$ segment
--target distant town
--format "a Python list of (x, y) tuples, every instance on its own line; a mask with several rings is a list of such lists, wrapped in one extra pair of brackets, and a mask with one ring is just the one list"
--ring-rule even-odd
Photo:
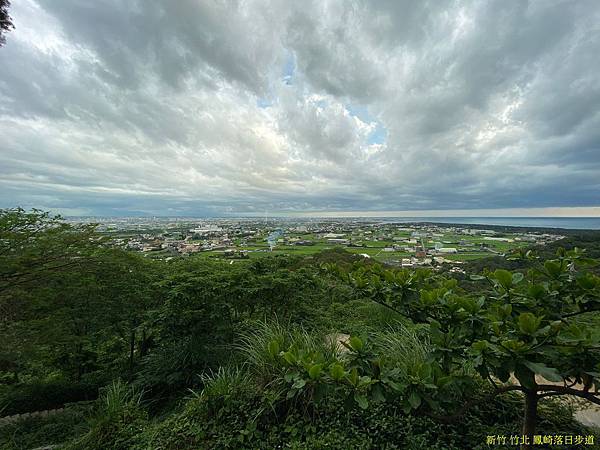
[(193, 255), (202, 257), (219, 258), (231, 260), (246, 259), (276, 254), (308, 255), (332, 248), (342, 248), (349, 252), (397, 266), (408, 267), (450, 265), (450, 271), (462, 272), (460, 266), (464, 261), (492, 256), (503, 256), (516, 248), (534, 245), (543, 245), (561, 239), (561, 235), (535, 231), (509, 231), (465, 226), (424, 223), (400, 223), (351, 219), (321, 219), (315, 220), (279, 219), (203, 219), (168, 218), (92, 218), (70, 219), (80, 222), (99, 223), (98, 230), (110, 237), (113, 244), (128, 249), (144, 253), (148, 257), (166, 259)]

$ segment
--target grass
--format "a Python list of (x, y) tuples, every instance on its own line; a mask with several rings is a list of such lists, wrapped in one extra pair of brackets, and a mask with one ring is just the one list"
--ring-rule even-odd
[(118, 380), (106, 387), (101, 398), (101, 406), (100, 410), (103, 418), (116, 419), (127, 406), (140, 407), (142, 400), (142, 392), (138, 392), (122, 381)]
[(257, 379), (266, 384), (281, 375), (283, 368), (279, 352), (286, 350), (293, 346), (310, 352), (317, 352), (323, 355), (327, 361), (332, 361), (338, 358), (339, 352), (336, 343), (319, 336), (311, 334), (302, 328), (285, 326), (276, 320), (267, 322), (263, 321), (257, 322), (248, 330), (241, 334), (237, 347), (244, 361), (244, 367)]
[(430, 358), (431, 348), (429, 342), (429, 338), (423, 333), (419, 333), (415, 327), (397, 326), (382, 331), (374, 333), (372, 339), (378, 349), (378, 353), (385, 356), (387, 363), (396, 368), (405, 379), (408, 379), (413, 372)]
[(235, 366), (233, 367), (221, 367), (216, 371), (201, 375), (201, 380), (203, 385), (203, 389), (199, 394), (193, 391), (194, 396), (200, 398), (213, 397), (226, 397), (233, 396), (252, 390), (252, 382), (251, 378), (247, 372)]
[(446, 259), (454, 261), (466, 261), (479, 259), (489, 257), (494, 255), (488, 252), (474, 252), (472, 253), (464, 253), (444, 255), (442, 256)]

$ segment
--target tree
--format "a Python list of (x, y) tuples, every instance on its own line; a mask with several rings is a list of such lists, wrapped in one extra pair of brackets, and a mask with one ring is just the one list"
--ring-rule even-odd
[(84, 268), (90, 264), (86, 257), (93, 254), (98, 248), (93, 226), (77, 227), (64, 223), (59, 216), (53, 216), (46, 212), (34, 210), (28, 212), (20, 208), (0, 209), (0, 328), (6, 327), (13, 323), (26, 319), (33, 314), (36, 307), (44, 297), (52, 280), (61, 279), (63, 275), (76, 268)]
[(138, 356), (145, 352), (147, 339), (143, 325), (144, 315), (153, 297), (151, 281), (154, 263), (135, 254), (111, 247), (105, 238), (96, 233), (95, 225), (73, 225), (65, 222), (58, 216), (36, 210), (28, 211), (17, 208), (0, 210), (0, 339), (11, 344), (0, 352), (0, 371), (11, 372), (15, 381), (19, 380), (19, 373), (28, 370), (40, 374), (40, 367), (44, 371), (58, 370), (69, 378), (80, 379), (83, 375), (97, 370), (122, 372), (125, 363), (133, 373), (135, 362), (135, 345), (139, 342)]
[(53, 274), (77, 265), (89, 252), (97, 249), (100, 238), (95, 232), (96, 225), (73, 226), (67, 223), (59, 216), (53, 216), (49, 213), (34, 209), (28, 212), (19, 207), (11, 209), (0, 209), (0, 260), (2, 264), (0, 268), (0, 292), (4, 293), (20, 286), (26, 287), (32, 283), (37, 283), (41, 280)]
[[(224, 350), (232, 341), (234, 319), (230, 305), (223, 299), (220, 284), (210, 277), (210, 273), (186, 269), (184, 262), (171, 266), (172, 272), (155, 284), (162, 298), (157, 308), (148, 312), (146, 327), (152, 330), (154, 337), (154, 347), (144, 359), (137, 381), (154, 394), (169, 394), (182, 388), (192, 386), (200, 373), (213, 369), (229, 356)], [(218, 278), (217, 272), (213, 277)]]
[[(559, 249), (557, 258), (540, 263), (527, 255), (534, 267), (524, 273), (498, 269), (473, 278), (477, 281), (487, 281), (489, 288), (484, 293), (467, 294), (459, 288), (455, 280), (449, 280), (425, 271), (386, 270), (378, 266), (361, 267), (349, 272), (334, 270), (355, 287), (358, 293), (419, 323), (427, 324), (434, 350), (429, 372), (441, 372), (446, 385), (454, 379), (456, 386), (461, 386), (465, 366), (472, 365), (481, 377), (490, 383), (492, 397), (514, 390), (524, 395), (523, 434), (526, 438), (521, 448), (532, 448), (536, 426), (538, 401), (551, 396), (571, 395), (600, 405), (600, 334), (593, 328), (581, 324), (581, 317), (592, 316), (600, 309), (600, 278), (588, 270), (599, 262), (586, 258), (578, 249), (568, 252)], [(423, 389), (413, 396), (415, 409), (432, 409), (427, 413), (448, 421), (458, 417), (472, 406), (473, 399), (468, 400), (453, 412), (441, 415), (430, 406), (439, 403), (439, 391)], [(464, 383), (463, 395), (467, 398), (469, 385)]]
[[(95, 238), (93, 226), (77, 227), (62, 222), (60, 217), (36, 210), (28, 211), (18, 208), (0, 210), (0, 337), (7, 345), (0, 354), (2, 371), (12, 373), (15, 381), (19, 381), (19, 373), (25, 371), (32, 361), (48, 361), (49, 352), (45, 350), (46, 345), (66, 327), (69, 322), (61, 321), (58, 315), (63, 311), (62, 304), (72, 300), (66, 292), (65, 286), (72, 288), (77, 285), (75, 273), (81, 278), (83, 272), (90, 272), (89, 262), (86, 258), (98, 250), (98, 242)], [(51, 316), (54, 322), (48, 324)]]
[(8, 9), (10, 6), (10, 0), (0, 0), (0, 48), (5, 42), (5, 38), (4, 34), (12, 29), (14, 29), (14, 25), (10, 16), (9, 17)]

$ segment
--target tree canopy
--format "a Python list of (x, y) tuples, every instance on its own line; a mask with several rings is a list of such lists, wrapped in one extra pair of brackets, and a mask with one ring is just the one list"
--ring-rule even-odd
[(5, 33), (9, 31), (14, 28), (14, 25), (8, 11), (10, 6), (10, 0), (0, 0), (0, 47), (4, 45), (6, 37), (5, 38)]
[[(465, 293), (455, 280), (434, 275), (427, 271), (389, 270), (379, 266), (359, 267), (351, 271), (343, 271), (334, 266), (326, 266), (354, 287), (357, 293), (418, 323), (427, 324), (434, 350), (430, 361), (425, 364), (420, 385), (409, 391), (408, 403), (412, 408), (428, 407), (432, 415), (447, 398), (449, 385), (468, 398), (467, 393), (473, 388), (471, 380), (465, 378), (463, 368), (471, 365), (493, 387), (492, 396), (514, 390), (523, 392), (526, 401), (523, 419), (523, 433), (531, 443), (522, 448), (530, 448), (535, 430), (537, 405), (541, 398), (568, 394), (600, 405), (600, 334), (597, 329), (585, 326), (577, 318), (600, 311), (600, 278), (588, 269), (599, 265), (597, 260), (587, 258), (578, 248), (568, 252), (560, 249), (554, 259), (539, 261), (529, 252), (520, 254), (531, 262), (531, 268), (525, 272), (498, 269), (471, 276), (474, 281), (486, 281), (489, 287), (481, 292)], [(455, 412), (456, 417), (471, 405), (467, 400)], [(449, 419), (453, 416), (446, 414), (444, 418)]]

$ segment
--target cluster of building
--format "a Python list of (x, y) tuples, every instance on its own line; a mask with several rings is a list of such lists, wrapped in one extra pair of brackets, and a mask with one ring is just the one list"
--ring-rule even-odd
[(431, 266), (448, 263), (457, 264), (461, 254), (488, 253), (502, 255), (507, 249), (521, 245), (542, 245), (561, 239), (561, 235), (536, 232), (518, 232), (499, 229), (485, 229), (469, 226), (460, 226), (426, 223), (405, 224), (388, 221), (370, 221), (355, 219), (308, 220), (286, 219), (269, 220), (255, 219), (191, 219), (179, 218), (129, 219), (104, 220), (100, 225), (101, 230), (113, 236), (113, 242), (126, 248), (161, 257), (171, 257), (202, 252), (212, 252), (222, 257), (233, 258), (246, 258), (252, 252), (267, 252), (277, 249), (290, 249), (294, 246), (318, 246), (315, 251), (326, 247), (342, 246), (354, 252), (406, 267)]

